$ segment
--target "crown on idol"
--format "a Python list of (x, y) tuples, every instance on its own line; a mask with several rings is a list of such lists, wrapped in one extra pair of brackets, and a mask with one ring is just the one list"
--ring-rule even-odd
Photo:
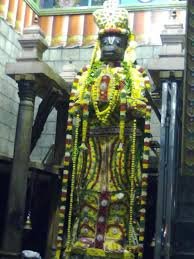
[(130, 34), (130, 30), (128, 26), (128, 12), (126, 9), (118, 7), (118, 1), (116, 0), (109, 0), (104, 2), (103, 7), (104, 8), (96, 10), (93, 14), (96, 22), (96, 23), (99, 28), (99, 35), (101, 35), (107, 33), (120, 33), (125, 35), (129, 35)]

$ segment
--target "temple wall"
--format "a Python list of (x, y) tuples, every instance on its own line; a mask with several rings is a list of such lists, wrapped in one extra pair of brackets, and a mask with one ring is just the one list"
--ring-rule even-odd
[[(84, 65), (88, 64), (92, 54), (93, 48), (49, 48), (44, 54), (44, 55), (43, 59), (54, 69), (59, 73), (61, 73), (63, 69), (63, 65), (71, 61), (73, 65), (74, 64), (77, 70), (81, 69)], [(151, 60), (154, 58), (157, 58), (161, 50), (161, 45), (155, 45), (151, 46), (145, 45), (141, 45), (136, 47), (136, 56), (138, 64), (139, 64), (146, 68)]]
[(16, 57), (20, 51), (21, 48), (18, 42), (18, 34), (0, 17), (0, 154), (5, 156), (12, 157), (13, 155), (14, 141), (15, 137), (16, 123), (18, 108), (19, 97), (18, 96), (18, 90), (17, 85), (14, 80), (10, 79), (9, 77), (5, 75), (5, 64), (8, 62), (14, 62)]
[[(9, 157), (13, 157), (13, 152), (15, 135), (18, 106), (19, 101), (17, 84), (5, 74), (5, 64), (8, 62), (15, 62), (16, 58), (20, 54), (21, 48), (18, 39), (19, 35), (2, 19), (0, 17), (0, 154)], [(51, 48), (46, 51), (43, 58), (56, 72), (61, 73), (63, 70), (63, 65), (68, 63), (70, 60), (74, 64), (77, 70), (81, 68), (86, 64), (88, 64), (92, 53), (92, 48)], [(54, 144), (56, 123), (56, 110), (54, 109), (49, 116), (43, 132), (31, 156), (31, 160), (42, 161), (49, 149)], [(158, 55), (161, 46), (139, 46), (137, 49), (137, 62), (145, 67), (146, 67), (150, 60)], [(153, 113), (152, 118), (152, 130), (154, 138), (159, 139), (159, 124)], [(35, 103), (35, 115), (41, 99), (37, 97)]]
[[(51, 113), (49, 115), (47, 119), (47, 121), (44, 127), (44, 129), (31, 155), (31, 160), (36, 161), (43, 161), (51, 148), (55, 141), (56, 120), (57, 114), (56, 109), (53, 109)], [(34, 117), (35, 117), (38, 110), (38, 107), (41, 101), (41, 98), (37, 97), (36, 96), (35, 105), (35, 110)]]
[[(14, 31), (12, 27), (8, 25), (4, 19), (0, 18), (0, 155), (7, 157), (12, 157), (13, 155), (16, 127), (18, 107), (19, 101), (17, 83), (9, 77), (5, 75), (5, 64), (11, 62), (15, 62), (21, 50), (21, 47), (18, 41), (19, 34)], [(56, 110), (53, 110), (49, 116), (48, 121), (45, 127), (41, 137), (38, 142), (37, 146), (34, 150), (31, 157), (32, 160), (42, 160), (50, 147), (54, 143), (56, 122)], [(35, 104), (35, 116), (37, 111), (38, 106), (41, 100), (40, 98), (36, 97)]]
[(150, 130), (151, 130), (152, 138), (153, 141), (157, 141), (160, 142), (160, 124), (158, 119), (154, 111), (152, 109), (151, 115)]
[(72, 61), (72, 64), (74, 64), (77, 70), (81, 69), (84, 65), (88, 64), (92, 54), (93, 48), (49, 48), (44, 54), (44, 55), (43, 59), (54, 69), (59, 73), (61, 73), (63, 69), (63, 65)]

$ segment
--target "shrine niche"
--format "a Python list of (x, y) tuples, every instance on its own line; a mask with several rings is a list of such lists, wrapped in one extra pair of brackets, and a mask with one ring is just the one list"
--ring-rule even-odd
[[(66, 137), (66, 150), (64, 158), (64, 166), (57, 238), (56, 243), (57, 250), (55, 258), (74, 258), (74, 255), (86, 255), (90, 258), (100, 257), (109, 258), (143, 258), (143, 252), (146, 196), (148, 169), (150, 127), (149, 123), (150, 117), (150, 107), (143, 92), (150, 87), (149, 79), (144, 69), (134, 63), (134, 37), (129, 29), (128, 18), (128, 12), (122, 8), (118, 8), (115, 2), (105, 2), (104, 7), (94, 12), (94, 16), (99, 29), (99, 37), (94, 50), (90, 65), (85, 67), (79, 72), (74, 81), (70, 98), (68, 122)], [(67, 190), (70, 191), (69, 205), (67, 210)]]

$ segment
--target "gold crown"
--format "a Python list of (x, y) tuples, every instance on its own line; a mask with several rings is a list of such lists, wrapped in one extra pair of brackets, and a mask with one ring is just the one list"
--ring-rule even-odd
[(128, 12), (126, 9), (118, 7), (118, 1), (116, 0), (107, 0), (109, 1), (105, 1), (103, 5), (103, 9), (99, 9), (97, 10), (93, 13), (96, 23), (99, 28), (99, 34), (103, 34), (107, 32), (115, 32), (128, 35), (130, 34), (130, 30), (128, 26)]

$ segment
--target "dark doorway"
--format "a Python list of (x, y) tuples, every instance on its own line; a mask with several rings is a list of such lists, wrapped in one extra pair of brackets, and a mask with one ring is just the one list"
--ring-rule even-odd
[(26, 219), (29, 212), (31, 212), (31, 221), (32, 229), (24, 229), (23, 242), (23, 250), (32, 250), (40, 253), (41, 257), (45, 258), (47, 247), (49, 229), (52, 217), (52, 215), (56, 208), (58, 195), (57, 195), (59, 188), (59, 184), (58, 177), (44, 174), (44, 175), (37, 172), (33, 172), (29, 180), (29, 186), (27, 195), (26, 208)]

